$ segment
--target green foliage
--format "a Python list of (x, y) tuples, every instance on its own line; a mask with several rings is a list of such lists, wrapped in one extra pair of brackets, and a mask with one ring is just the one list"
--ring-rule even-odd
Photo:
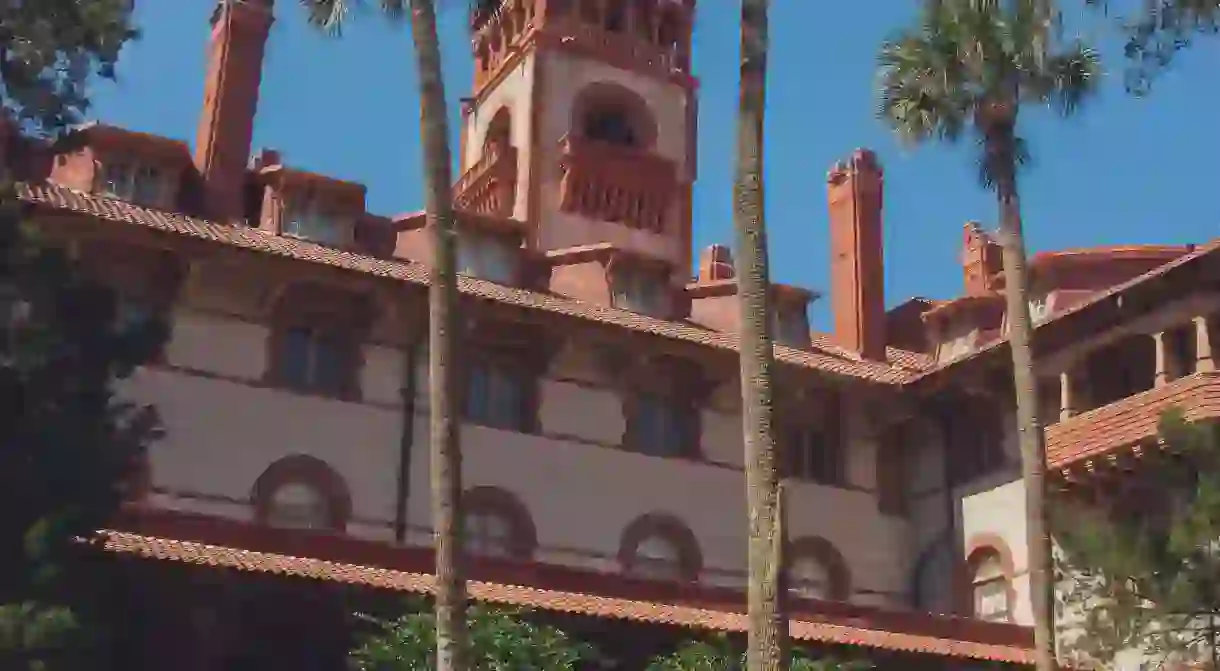
[(20, 121), (28, 132), (55, 133), (81, 120), (88, 107), (88, 80), (92, 76), (114, 79), (117, 60), (123, 45), (138, 35), (131, 24), (133, 0), (10, 0), (0, 3), (0, 103)]
[(0, 612), (0, 654), (13, 652), (9, 645), (62, 640), (77, 616), (62, 610), (88, 602), (89, 592), (76, 581), (91, 571), (90, 558), (76, 538), (87, 537), (112, 518), (124, 498), (125, 482), (158, 430), (156, 411), (117, 400), (111, 386), (153, 355), (165, 336), (165, 326), (155, 321), (119, 321), (119, 303), (113, 291), (89, 281), (61, 249), (43, 243), (23, 222), (25, 211), (9, 188), (0, 193), (0, 567)]
[(929, 140), (957, 141), (970, 130), (980, 144), (979, 180), (990, 189), (995, 187), (997, 178), (1007, 173), (1013, 160), (1019, 165), (1028, 161), (1027, 145), (1018, 135), (1010, 151), (997, 153), (984, 143), (992, 132), (1015, 132), (1018, 109), (1023, 105), (1049, 106), (1065, 116), (1074, 113), (1096, 90), (1100, 69), (1098, 53), (1082, 42), (1063, 40), (1060, 17), (1053, 4), (1042, 0), (924, 0), (918, 26), (902, 31), (883, 44), (879, 56), (879, 115), (907, 144), (920, 144)]
[[(527, 611), (494, 607), (483, 604), (472, 604), (468, 609), (470, 640), (470, 659), (473, 669), (480, 671), (572, 671), (595, 656), (592, 647), (574, 639), (561, 629), (533, 622)], [(380, 620), (366, 616), (360, 617), (375, 626), (374, 633), (364, 638), (350, 655), (353, 667), (359, 671), (412, 671), (435, 668), (436, 646), (435, 615), (428, 604), (414, 601), (406, 614), (391, 620)]]
[(1063, 552), (1059, 560), (1061, 628), (1069, 656), (1079, 661), (1107, 664), (1123, 649), (1141, 649), (1145, 654), (1164, 660), (1205, 661), (1214, 664), (1214, 642), (1220, 638), (1220, 540), (1220, 432), (1214, 424), (1187, 424), (1180, 412), (1171, 411), (1161, 418), (1160, 435), (1171, 457), (1150, 457), (1136, 477), (1145, 478), (1138, 489), (1110, 507), (1073, 497), (1056, 502), (1055, 530)]
[[(746, 654), (731, 642), (726, 635), (717, 635), (703, 640), (689, 641), (671, 653), (653, 660), (646, 671), (744, 671), (746, 667)], [(868, 660), (844, 660), (831, 657), (814, 658), (800, 650), (793, 650), (788, 667), (793, 671), (865, 671), (874, 667)]]
[[(1160, 0), (1140, 3), (1140, 11), (1129, 15), (1120, 15), (1120, 27), (1126, 38), (1125, 51), (1129, 64), (1126, 74), (1127, 89), (1138, 96), (1147, 94), (1155, 77), (1170, 65), (1177, 52), (1189, 47), (1195, 37), (1220, 34), (1220, 0)], [(1086, 0), (1087, 4), (1109, 11), (1112, 3), (1108, 0)]]

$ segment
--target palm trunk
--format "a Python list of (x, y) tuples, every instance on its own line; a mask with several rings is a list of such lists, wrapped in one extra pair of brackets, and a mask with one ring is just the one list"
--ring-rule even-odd
[(782, 575), (783, 526), (781, 516), (779, 472), (773, 418), (773, 350), (770, 329), (770, 288), (764, 219), (763, 148), (767, 38), (767, 0), (742, 0), (740, 85), (734, 221), (740, 257), (739, 292), (741, 333), (740, 344), (740, 371), (742, 387), (742, 408), (749, 529), (748, 641), (747, 664), (748, 671), (780, 671), (788, 667), (788, 629)]
[(461, 459), (457, 399), (458, 298), (456, 267), (456, 241), (451, 194), (452, 182), (446, 108), (434, 0), (411, 0), (412, 30), (418, 69), (421, 111), (421, 140), (423, 147), (426, 190), (426, 214), (433, 250), (429, 301), (430, 409), (430, 467), (435, 545), (435, 597), (438, 671), (466, 671), (467, 630), (465, 616), (465, 582), (462, 569)]
[(1006, 158), (997, 162), (996, 186), (1000, 209), (1000, 230), (1009, 338), (1012, 358), (1016, 410), (1023, 482), (1026, 488), (1026, 534), (1031, 602), (1035, 626), (1035, 661), (1037, 671), (1057, 671), (1055, 657), (1053, 559), (1045, 499), (1046, 477), (1046, 451), (1045, 438), (1038, 417), (1038, 402), (1031, 343), (1032, 322), (1028, 301), (1027, 264), (1015, 166), (1013, 136), (1009, 133), (998, 141), (1004, 146), (995, 151)]

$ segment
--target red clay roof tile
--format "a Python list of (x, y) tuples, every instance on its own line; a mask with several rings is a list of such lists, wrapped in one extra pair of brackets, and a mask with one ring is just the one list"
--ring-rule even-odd
[[(114, 222), (130, 224), (211, 241), (254, 251), (319, 263), (414, 284), (425, 285), (429, 282), (427, 268), (420, 263), (403, 260), (385, 260), (267, 233), (260, 229), (232, 226), (140, 206), (51, 184), (20, 184), (19, 195), (27, 202), (52, 209), (88, 215)], [(505, 286), (463, 275), (459, 281), (461, 293), (499, 302), (597, 322), (659, 336), (727, 350), (736, 350), (738, 339), (735, 335), (707, 330), (687, 323), (666, 321), (627, 311), (588, 303), (557, 295)], [(910, 376), (906, 370), (817, 348), (807, 351), (776, 345), (777, 361), (858, 380), (881, 383), (900, 383)]]
[[(203, 566), (331, 581), (393, 591), (424, 593), (432, 590), (432, 575), (248, 550), (116, 531), (102, 531), (105, 549), (111, 553)], [(746, 631), (746, 615), (737, 612), (478, 581), (469, 581), (468, 590), (472, 598), (487, 602), (592, 616), (723, 631)], [(861, 646), (888, 650), (1027, 664), (1032, 662), (1032, 650), (1023, 647), (943, 638), (821, 621), (793, 620), (790, 625), (793, 638), (800, 641)]]

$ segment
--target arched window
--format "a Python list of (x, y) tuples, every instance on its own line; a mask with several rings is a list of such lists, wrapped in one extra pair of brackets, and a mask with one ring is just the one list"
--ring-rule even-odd
[(531, 557), (536, 546), (536, 532), (528, 511), (514, 494), (506, 490), (490, 486), (479, 486), (466, 491), (463, 496), (464, 512), (463, 529), (467, 552), (474, 556), (520, 560), (526, 560)]
[(639, 517), (628, 526), (622, 537), (618, 558), (626, 574), (644, 579), (670, 581), (697, 581), (702, 567), (702, 559), (698, 544), (692, 532), (678, 519), (669, 515), (653, 513)]
[(831, 578), (828, 569), (817, 558), (809, 556), (797, 557), (789, 566), (788, 586), (791, 591), (803, 597), (814, 599), (826, 599), (830, 597)]
[(655, 117), (647, 102), (631, 89), (616, 83), (603, 81), (592, 83), (582, 89), (576, 97), (571, 112), (571, 127), (573, 135), (600, 142), (639, 149), (648, 149), (654, 145), (657, 135), (657, 125)]
[(976, 551), (970, 561), (974, 616), (979, 619), (989, 621), (1006, 622), (1011, 620), (1011, 593), (1008, 575), (1001, 554), (993, 548), (983, 548)]
[(639, 140), (630, 122), (627, 112), (623, 107), (615, 105), (608, 106), (592, 109), (585, 118), (584, 127), (584, 134), (586, 138), (622, 146), (634, 147), (638, 145)]
[(323, 461), (311, 456), (298, 454), (283, 458), (270, 465), (255, 482), (251, 496), (255, 509), (255, 518), (260, 524), (287, 529), (344, 531), (352, 509), (350, 495), (343, 478)]
[(330, 511), (325, 495), (312, 485), (302, 482), (289, 482), (272, 491), (266, 522), (273, 527), (289, 529), (324, 529), (329, 527)]
[(791, 593), (802, 598), (844, 601), (850, 598), (852, 592), (850, 572), (843, 557), (833, 544), (821, 537), (812, 536), (793, 540), (788, 543), (787, 576), (788, 588)]

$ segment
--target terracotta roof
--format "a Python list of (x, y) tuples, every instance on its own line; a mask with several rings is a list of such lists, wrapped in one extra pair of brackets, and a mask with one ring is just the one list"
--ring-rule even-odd
[[(322, 246), (305, 241), (271, 234), (256, 228), (233, 226), (141, 206), (48, 183), (25, 183), (18, 186), (19, 197), (34, 205), (87, 215), (111, 222), (129, 224), (215, 242), (253, 251), (297, 259), (420, 285), (428, 284), (430, 274), (423, 264), (405, 260), (387, 260)], [(686, 323), (661, 320), (623, 310), (592, 304), (561, 296), (501, 285), (462, 275), (458, 283), (462, 293), (489, 300), (595, 322), (658, 336), (726, 350), (736, 350), (738, 338), (731, 334), (711, 331)], [(777, 345), (775, 349), (777, 361), (858, 380), (881, 383), (901, 383), (910, 376), (907, 371), (881, 363), (816, 348), (810, 352)]]
[[(1069, 316), (1083, 311), (1149, 280), (1162, 276), (1173, 270), (1210, 254), (1220, 247), (1220, 238), (1196, 247), (1191, 251), (1131, 279), (1095, 293), (1076, 303), (1054, 313), (1046, 320), (1036, 325), (1036, 329), (1043, 329)], [(1009, 339), (1005, 336), (1001, 336), (969, 354), (910, 377), (903, 382), (913, 382), (927, 378), (954, 365), (980, 357), (1007, 345)]]
[[(101, 531), (105, 549), (113, 553), (181, 563), (336, 582), (402, 592), (425, 593), (432, 590), (432, 575), (364, 566), (115, 531)], [(737, 632), (747, 630), (746, 615), (738, 612), (479, 581), (469, 581), (469, 596), (480, 601), (552, 611), (667, 625)], [(790, 626), (793, 638), (800, 641), (859, 646), (889, 650), (1026, 664), (1032, 663), (1032, 650), (1024, 647), (959, 640), (881, 630), (864, 626), (793, 619)]]

